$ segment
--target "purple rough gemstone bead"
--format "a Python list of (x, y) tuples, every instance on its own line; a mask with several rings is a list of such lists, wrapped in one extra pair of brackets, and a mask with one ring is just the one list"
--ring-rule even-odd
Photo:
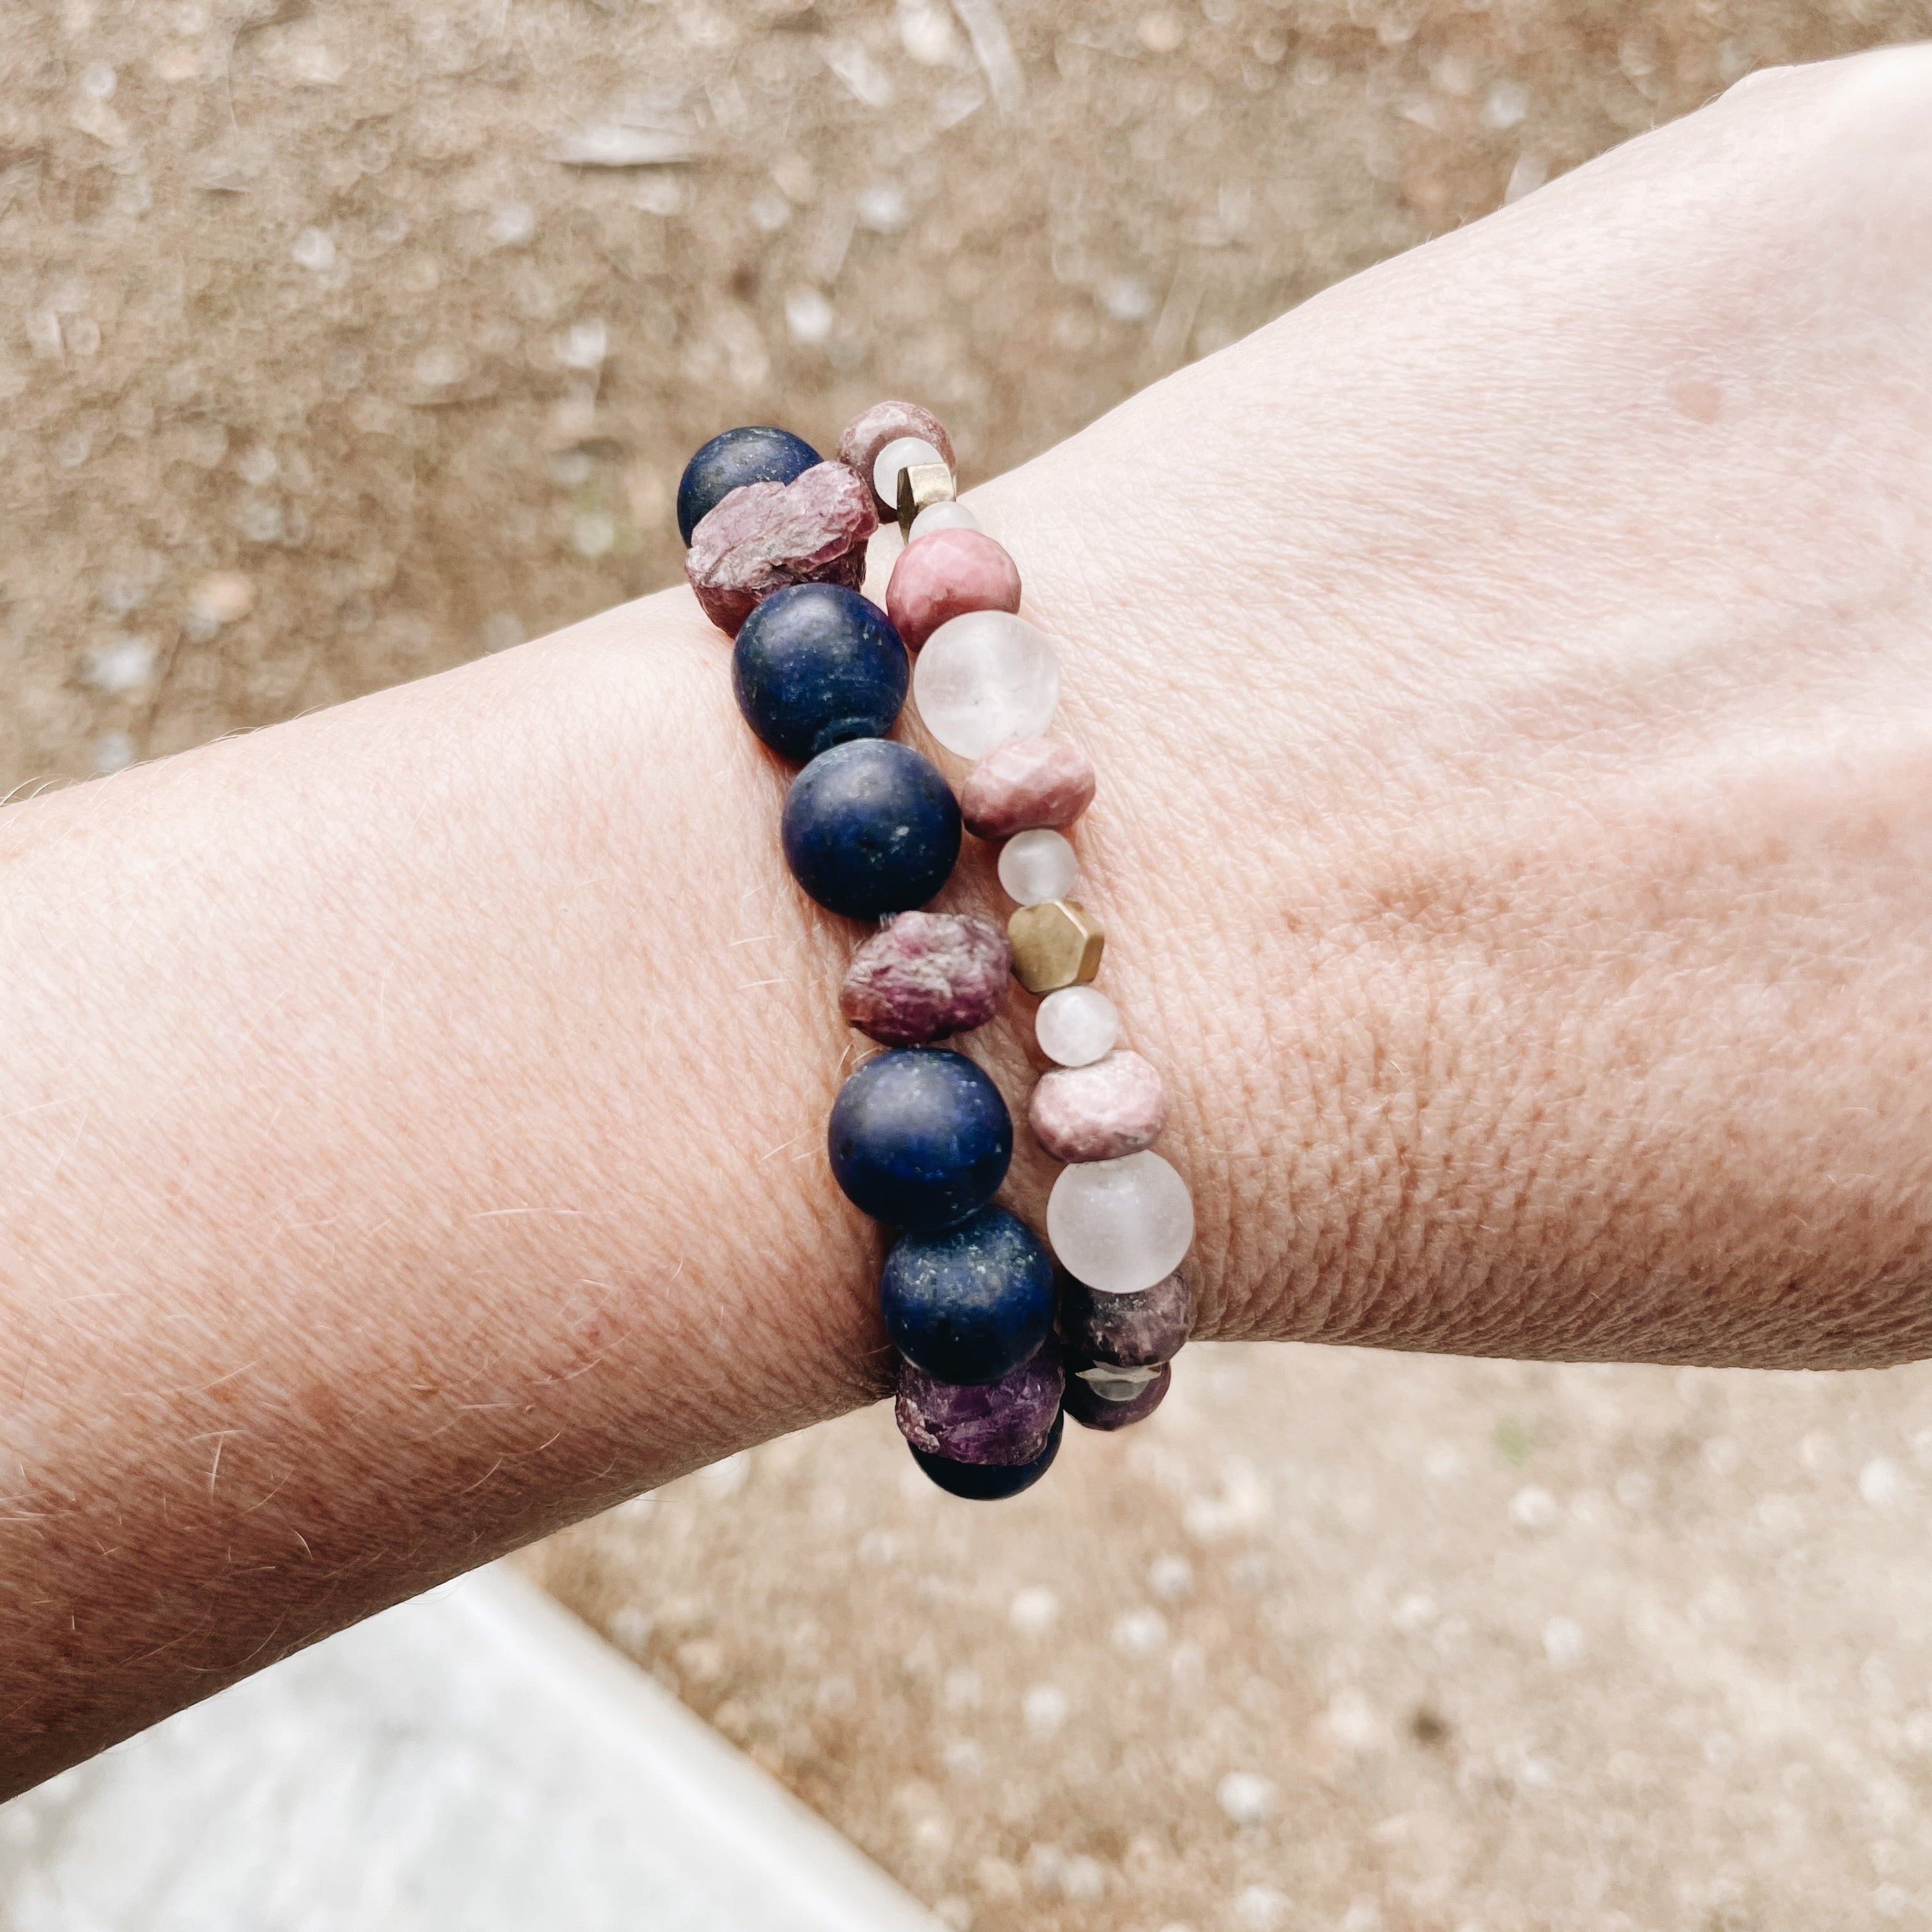
[(1029, 1120), (1038, 1143), (1052, 1158), (1070, 1163), (1113, 1160), (1145, 1149), (1156, 1141), (1166, 1122), (1166, 1102), (1162, 1077), (1150, 1062), (1130, 1050), (1117, 1050), (1088, 1065), (1049, 1071), (1036, 1084), (1029, 1103)]
[(918, 1046), (975, 1028), (993, 1017), (1005, 995), (1011, 969), (1010, 946), (1004, 932), (989, 921), (972, 916), (908, 911), (897, 916), (854, 952), (841, 989), (840, 1008), (847, 1021), (876, 1040), (892, 1046)]
[(1045, 1452), (1066, 1384), (1059, 1352), (1050, 1342), (1026, 1363), (994, 1383), (959, 1386), (938, 1382), (907, 1362), (902, 1362), (895, 1414), (898, 1428), (914, 1448), (958, 1462), (1012, 1466), (1030, 1462)]
[(734, 638), (744, 620), (764, 598), (788, 585), (810, 581), (836, 583), (857, 591), (865, 579), (867, 541), (878, 525), (870, 488), (842, 463), (822, 463), (804, 471), (790, 484), (757, 482), (730, 491), (695, 526), (686, 561), (686, 574), (707, 616)]
[(1145, 1418), (1158, 1408), (1172, 1384), (1172, 1366), (1164, 1364), (1138, 1394), (1126, 1400), (1108, 1400), (1078, 1372), (1067, 1374), (1064, 1398), (1065, 1412), (1087, 1428), (1106, 1432), (1125, 1427)]
[(1194, 1294), (1182, 1276), (1174, 1273), (1149, 1288), (1124, 1295), (1096, 1292), (1070, 1277), (1064, 1281), (1059, 1314), (1059, 1331), (1070, 1354), (1087, 1364), (1133, 1367), (1154, 1367), (1172, 1360), (1188, 1340), (1196, 1316)]

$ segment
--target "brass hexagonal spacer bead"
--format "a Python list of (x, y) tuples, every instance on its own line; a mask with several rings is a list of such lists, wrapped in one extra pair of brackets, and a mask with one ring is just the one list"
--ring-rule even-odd
[(936, 502), (953, 500), (956, 493), (954, 478), (950, 470), (943, 464), (910, 465), (900, 470), (896, 512), (902, 536), (909, 539), (912, 523), (920, 512)]
[(1015, 976), (1029, 992), (1041, 994), (1092, 981), (1097, 974), (1105, 944), (1105, 931), (1100, 921), (1084, 908), (1074, 902), (1056, 900), (1020, 908), (1011, 916), (1007, 928)]

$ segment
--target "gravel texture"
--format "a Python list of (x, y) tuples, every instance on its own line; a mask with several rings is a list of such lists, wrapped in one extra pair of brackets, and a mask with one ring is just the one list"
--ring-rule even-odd
[(740, 1456), (540, 1546), (535, 1571), (954, 1924), (981, 1932), (1786, 1932), (1925, 1923), (1932, 1890), (1932, 1368), (1834, 1376), (1514, 1365), (1318, 1349), (1195, 1345), (1180, 1358), (1164, 1407), (1138, 1430), (1103, 1437), (1073, 1429), (1048, 1480), (1010, 1503), (969, 1505), (940, 1496), (913, 1469), (885, 1406)]
[[(1023, 460), (1178, 364), (1219, 346), (1340, 276), (1478, 214), (1760, 67), (1932, 33), (1925, 0), (1286, 0), (1160, 5), (1006, 0), (506, 0), (487, 5), (338, 0), (21, 0), (0, 22), (0, 784), (73, 778), (445, 667), (679, 578), (672, 496), (688, 452), (732, 422), (781, 421), (825, 448), (866, 402), (910, 395), (945, 418), (968, 480)], [(962, 1928), (1427, 1932), (1922, 1925), (1931, 1914), (1932, 1370), (1816, 1378), (1537, 1368), (1322, 1352), (1194, 1350), (1144, 1430), (1070, 1438), (1051, 1481), (1001, 1507), (950, 1503), (914, 1472), (885, 1408), (730, 1462), (544, 1546), (528, 1560), (557, 1589)]]

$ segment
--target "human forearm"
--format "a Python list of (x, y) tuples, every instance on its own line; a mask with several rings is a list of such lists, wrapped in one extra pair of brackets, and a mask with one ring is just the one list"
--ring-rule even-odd
[[(1061, 730), (1093, 754), (1102, 792), (1076, 835), (1088, 899), (1109, 923), (1106, 982), (1174, 1102), (1163, 1148), (1194, 1188), (1202, 1330), (1505, 1353), (1840, 1365), (1894, 1360), (1932, 1346), (1928, 910), (1927, 464), (1924, 58), (1768, 81), (1766, 112), (1736, 102), (1322, 302), (1146, 396), (976, 499), (1066, 664)], [(332, 1625), (631, 1490), (874, 1393), (886, 1362), (872, 1303), (878, 1241), (826, 1172), (822, 1126), (852, 1045), (835, 1002), (850, 929), (817, 914), (784, 876), (775, 832), (784, 778), (733, 712), (724, 646), (677, 592), (460, 673), (0, 818), (8, 1018), (6, 1414), (8, 1720), (26, 1778)], [(1026, 1086), (1028, 1016), (1020, 1001), (971, 1042), (1016, 1100)], [(1009, 1198), (1036, 1222), (1047, 1172), (1022, 1133)], [(988, 854), (970, 848), (947, 904), (996, 908)], [(1881, 248), (1850, 215), (1890, 210)]]
[(840, 941), (789, 894), (771, 836), (782, 782), (737, 724), (715, 637), (663, 600), (595, 620), (564, 640), (16, 811), (0, 820), (7, 1013), (5, 1444), (4, 1729), (28, 1777), (323, 1629), (701, 1460), (848, 1406), (877, 1383), (868, 1237), (833, 1214), (818, 1138), (845, 1038), (835, 1008)]

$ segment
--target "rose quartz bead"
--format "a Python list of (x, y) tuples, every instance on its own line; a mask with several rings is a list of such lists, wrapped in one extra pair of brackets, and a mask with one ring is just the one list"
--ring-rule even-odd
[(1046, 1216), (1048, 1238), (1055, 1256), (1066, 1270), (1096, 1293), (1130, 1294), (1152, 1287), (1178, 1268), (1192, 1243), (1196, 1220), (1190, 1190), (1180, 1174), (1159, 1154), (1148, 1149), (1116, 1160), (1069, 1165), (1062, 1168), (1049, 1193)]
[(942, 529), (956, 528), (976, 531), (982, 528), (976, 515), (966, 505), (955, 500), (942, 500), (928, 505), (914, 517), (907, 539), (910, 542)]
[(914, 438), (929, 444), (937, 450), (949, 470), (956, 470), (953, 447), (944, 426), (928, 411), (913, 403), (890, 400), (872, 405), (853, 419), (841, 435), (838, 460), (864, 480), (878, 514), (888, 518), (897, 515), (897, 503), (888, 503), (872, 490), (872, 479), (878, 458), (890, 443), (904, 438)]
[(1017, 613), (1022, 589), (1018, 569), (1004, 547), (981, 532), (955, 528), (937, 531), (909, 544), (895, 564), (886, 592), (887, 614), (908, 648), (916, 651), (940, 625), (967, 611), (990, 610)]
[(1034, 1090), (1029, 1107), (1029, 1119), (1040, 1145), (1053, 1158), (1069, 1163), (1114, 1160), (1150, 1147), (1166, 1125), (1166, 1106), (1163, 1082), (1153, 1064), (1131, 1051), (1120, 1049), (1086, 1066), (1059, 1069), (1043, 1076)]
[(994, 1016), (1004, 998), (1012, 965), (1010, 946), (1004, 931), (988, 920), (970, 916), (909, 912), (900, 914), (856, 950), (849, 965), (841, 992), (841, 1010), (848, 1022), (874, 1039), (892, 1047), (921, 1045), (978, 1027)]
[(959, 790), (959, 802), (966, 827), (982, 839), (1000, 841), (1026, 830), (1064, 827), (1076, 820), (1090, 804), (1096, 787), (1094, 767), (1083, 752), (1062, 741), (1044, 736), (1011, 740), (992, 748), (974, 766)]
[(857, 590), (864, 581), (867, 540), (878, 525), (869, 488), (842, 464), (827, 463), (806, 470), (789, 484), (758, 482), (730, 491), (694, 528), (686, 562), (686, 574), (711, 621), (734, 638), (752, 608), (766, 596), (788, 585), (808, 581), (832, 582)]

